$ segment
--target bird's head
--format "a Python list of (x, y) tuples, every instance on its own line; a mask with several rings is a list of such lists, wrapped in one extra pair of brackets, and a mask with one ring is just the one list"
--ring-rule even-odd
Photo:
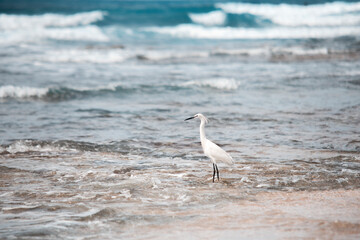
[(195, 115), (184, 120), (185, 121), (190, 120), (195, 118), (199, 118), (202, 122), (207, 123), (210, 121), (202, 114), (200, 113), (196, 114)]

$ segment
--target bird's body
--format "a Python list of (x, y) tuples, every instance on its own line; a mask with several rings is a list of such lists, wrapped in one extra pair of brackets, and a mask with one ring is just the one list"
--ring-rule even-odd
[(206, 143), (202, 145), (204, 152), (205, 156), (209, 157), (214, 164), (217, 164), (217, 161), (223, 162), (229, 164), (233, 164), (234, 162), (231, 156), (225, 151), (216, 144), (207, 139), (206, 138)]
[(213, 170), (214, 168), (213, 177), (213, 183), (215, 178), (215, 173), (217, 173), (217, 177), (219, 181), (219, 173), (217, 165), (217, 162), (223, 162), (228, 164), (232, 164), (235, 162), (234, 161), (230, 155), (216, 144), (206, 138), (205, 131), (205, 124), (208, 123), (208, 119), (203, 115), (199, 113), (191, 117), (184, 120), (189, 120), (194, 118), (198, 118), (201, 120), (200, 127), (200, 137), (201, 143), (205, 156), (209, 157), (211, 160), (213, 164)]

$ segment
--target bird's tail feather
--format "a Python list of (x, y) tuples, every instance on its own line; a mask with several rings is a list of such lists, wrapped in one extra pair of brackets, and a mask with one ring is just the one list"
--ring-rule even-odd
[(227, 153), (228, 158), (226, 159), (226, 163), (230, 165), (234, 164), (235, 162), (233, 158)]

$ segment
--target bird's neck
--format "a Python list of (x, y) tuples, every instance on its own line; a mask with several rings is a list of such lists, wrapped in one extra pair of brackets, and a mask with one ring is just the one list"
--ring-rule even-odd
[(202, 144), (204, 143), (206, 139), (205, 130), (205, 122), (203, 121), (201, 121), (200, 128), (200, 139)]

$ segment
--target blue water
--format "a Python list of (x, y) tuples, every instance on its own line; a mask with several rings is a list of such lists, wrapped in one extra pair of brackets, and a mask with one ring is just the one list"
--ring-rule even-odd
[[(295, 1), (65, 1), (0, 1), (0, 146), (1, 196), (2, 222), (8, 222), (0, 226), (0, 238), (23, 238), (29, 236), (44, 236), (48, 239), (67, 239), (74, 234), (80, 238), (117, 238), (140, 239), (128, 231), (129, 224), (135, 232), (156, 223), (162, 226), (178, 213), (187, 217), (174, 217), (174, 225), (184, 226), (197, 217), (190, 214), (193, 208), (204, 209), (205, 216), (217, 204), (224, 206), (254, 197), (257, 192), (347, 189), (359, 188), (360, 115), (360, 2)], [(198, 135), (198, 121), (186, 122), (182, 120), (201, 112), (211, 120), (206, 127), (208, 137), (223, 146), (237, 162), (233, 168), (219, 167), (224, 182), (211, 186), (211, 167), (202, 153)], [(157, 214), (154, 209), (165, 209), (166, 215)], [(210, 235), (200, 235), (204, 240)]]

